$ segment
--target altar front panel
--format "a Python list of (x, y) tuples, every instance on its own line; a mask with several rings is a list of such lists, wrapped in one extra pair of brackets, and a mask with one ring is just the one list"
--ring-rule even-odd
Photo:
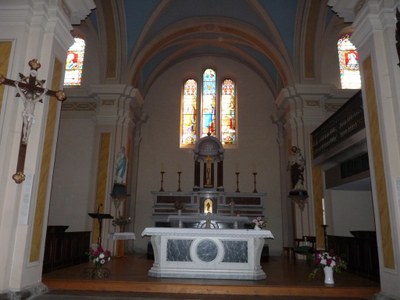
[(151, 239), (154, 251), (155, 261), (148, 274), (153, 277), (188, 278), (227, 279), (254, 280), (260, 280), (266, 278), (266, 275), (262, 269), (260, 264), (260, 260), (265, 238), (273, 238), (271, 232), (266, 230), (259, 231), (253, 230), (237, 230), (172, 228), (160, 228), (147, 228), (143, 231), (142, 236), (151, 236)]

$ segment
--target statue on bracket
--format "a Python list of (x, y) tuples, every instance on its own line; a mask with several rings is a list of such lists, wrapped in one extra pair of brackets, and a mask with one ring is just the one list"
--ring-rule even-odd
[(288, 170), (290, 170), (291, 184), (291, 190), (288, 196), (303, 196), (307, 198), (308, 196), (307, 192), (304, 186), (304, 180), (305, 160), (301, 152), (301, 149), (296, 146), (292, 146), (290, 150), (289, 162), (288, 166)]

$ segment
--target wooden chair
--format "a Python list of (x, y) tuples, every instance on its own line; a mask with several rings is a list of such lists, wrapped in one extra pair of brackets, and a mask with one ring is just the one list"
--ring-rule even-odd
[(315, 252), (316, 252), (316, 237), (314, 236), (303, 236), (303, 238), (299, 239), (295, 239), (294, 256), (296, 260), (296, 254), (302, 255), (306, 256), (306, 261), (311, 261)]

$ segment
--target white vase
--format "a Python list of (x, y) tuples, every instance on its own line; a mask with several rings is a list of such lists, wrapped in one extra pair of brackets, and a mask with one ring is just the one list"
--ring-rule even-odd
[(255, 225), (254, 228), (256, 230), (261, 230), (261, 228), (257, 225)]
[(323, 268), (325, 277), (324, 282), (325, 284), (330, 285), (334, 285), (333, 272), (333, 268), (329, 266), (326, 266)]

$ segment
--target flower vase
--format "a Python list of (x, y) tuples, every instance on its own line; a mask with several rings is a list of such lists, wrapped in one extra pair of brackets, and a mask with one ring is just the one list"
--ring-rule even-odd
[(323, 268), (324, 272), (324, 277), (325, 275), (324, 283), (327, 285), (334, 285), (333, 272), (333, 268), (330, 266), (326, 266)]
[(108, 278), (110, 274), (110, 271), (108, 269), (101, 266), (96, 266), (92, 269), (91, 278), (96, 279), (101, 279)]
[(261, 228), (257, 225), (255, 225), (254, 228), (256, 230), (261, 230)]

